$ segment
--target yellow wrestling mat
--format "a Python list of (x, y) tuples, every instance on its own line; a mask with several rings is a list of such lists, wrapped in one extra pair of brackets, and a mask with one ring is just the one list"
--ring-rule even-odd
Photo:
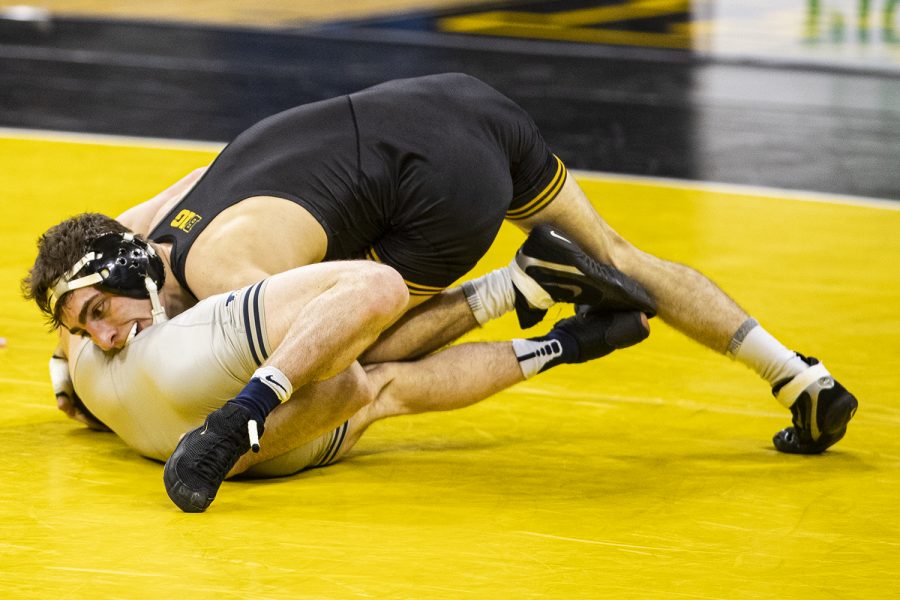
[[(0, 436), (0, 571), (4, 598), (374, 598), (378, 599), (557, 598), (664, 599), (898, 598), (900, 463), (900, 212), (897, 205), (779, 197), (775, 193), (578, 174), (598, 208), (624, 235), (648, 251), (696, 266), (718, 282), (785, 343), (820, 358), (862, 403), (845, 439), (822, 457), (785, 456), (774, 451), (769, 438), (790, 419), (752, 372), (680, 337), (657, 320), (647, 343), (592, 364), (559, 368), (462, 412), (396, 418), (373, 426), (346, 460), (334, 466), (279, 480), (225, 483), (207, 514), (182, 514), (164, 494), (161, 465), (140, 458), (112, 435), (87, 431), (57, 412), (45, 368), (53, 343), (35, 309), (18, 296), (18, 283), (31, 263), (38, 234), (67, 215), (90, 209), (115, 214), (211, 159), (211, 149), (140, 146), (122, 141), (51, 141), (8, 133), (0, 141), (2, 171), (0, 283), (0, 386), (3, 402)], [(478, 271), (505, 264), (524, 236), (507, 227)], [(512, 316), (479, 331), (471, 339), (506, 339), (518, 335)]]
[(30, 0), (26, 3), (18, 0), (0, 0), (0, 14), (6, 13), (18, 18), (36, 19), (58, 17), (138, 20), (243, 27), (261, 27), (284, 28), (298, 27), (333, 21), (368, 18), (410, 12), (429, 12), (482, 4), (483, 0), (354, 0), (350, 2), (322, 2), (318, 0), (267, 0), (264, 4), (254, 0), (195, 0), (188, 2), (173, 0), (157, 0), (153, 2), (141, 2), (117, 0)]

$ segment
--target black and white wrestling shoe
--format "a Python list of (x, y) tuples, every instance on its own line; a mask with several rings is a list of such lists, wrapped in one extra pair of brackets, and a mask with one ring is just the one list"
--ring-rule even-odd
[(788, 380), (777, 384), (773, 389), (773, 394), (783, 404), (790, 407), (793, 417), (793, 426), (782, 430), (773, 437), (773, 442), (777, 450), (787, 453), (802, 454), (820, 454), (844, 437), (848, 423), (856, 412), (858, 405), (857, 399), (832, 377), (828, 371), (816, 358), (800, 356), (811, 367)]
[(515, 306), (520, 325), (524, 330), (541, 321), (549, 308), (555, 301), (590, 305), (598, 310), (615, 311), (640, 311), (651, 317), (656, 314), (656, 304), (643, 286), (614, 267), (600, 263), (586, 254), (558, 228), (547, 225), (539, 225), (533, 229), (510, 265), (510, 271), (515, 290)]
[(558, 365), (584, 363), (607, 355), (613, 352), (637, 344), (649, 336), (649, 325), (644, 314), (637, 311), (599, 311), (579, 306), (574, 316), (561, 320), (545, 335), (533, 338), (512, 340), (513, 350), (526, 379)]
[(590, 361), (607, 355), (616, 350), (623, 349), (638, 344), (649, 336), (649, 328), (640, 311), (607, 311), (593, 306), (579, 305), (574, 316), (562, 320), (556, 323), (552, 331), (565, 333), (577, 342), (578, 356), (568, 362), (576, 364)]

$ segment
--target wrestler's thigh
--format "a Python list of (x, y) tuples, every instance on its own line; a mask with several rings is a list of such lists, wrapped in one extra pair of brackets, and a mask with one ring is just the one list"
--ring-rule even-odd
[[(265, 327), (270, 348), (278, 348), (288, 331), (301, 319), (307, 320), (311, 327), (321, 327), (321, 323), (327, 319), (329, 326), (338, 327), (350, 321), (357, 321), (364, 315), (370, 317), (371, 326), (400, 317), (405, 306), (407, 295), (395, 270), (369, 261), (358, 260), (354, 261), (333, 261), (300, 267), (268, 278), (264, 297)], [(353, 302), (347, 302), (346, 298), (352, 298)]]

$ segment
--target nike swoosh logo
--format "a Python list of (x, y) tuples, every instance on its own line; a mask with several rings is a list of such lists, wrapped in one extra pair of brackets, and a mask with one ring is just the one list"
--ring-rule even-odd
[(274, 379), (272, 375), (268, 375), (264, 377), (264, 380), (279, 388), (280, 389), (285, 393), (287, 392), (286, 388), (280, 384), (276, 381)]
[(579, 276), (584, 276), (584, 273), (574, 266), (551, 262), (524, 256), (516, 256), (516, 261), (520, 269), (529, 275), (529, 269), (536, 267), (543, 268), (559, 272), (570, 273)]
[(542, 285), (546, 288), (556, 288), (560, 289), (567, 290), (573, 294), (573, 299), (579, 297), (583, 292), (583, 288), (577, 285), (572, 284), (554, 283), (546, 283)]
[(551, 236), (570, 244), (573, 244), (573, 242), (560, 235), (555, 231), (554, 230), (550, 230), (550, 234)]

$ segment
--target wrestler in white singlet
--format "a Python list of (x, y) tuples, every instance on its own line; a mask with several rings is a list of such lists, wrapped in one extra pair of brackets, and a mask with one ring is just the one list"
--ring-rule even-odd
[[(70, 358), (74, 387), (89, 410), (137, 452), (151, 459), (165, 461), (174, 450), (182, 434), (201, 425), (209, 414), (237, 395), (269, 353), (263, 304), (266, 285), (264, 281), (238, 291), (211, 297), (172, 319), (144, 330), (121, 351), (106, 353), (87, 340)], [(287, 453), (253, 466), (244, 474), (259, 477), (290, 475), (309, 467), (323, 466), (335, 460), (345, 439), (348, 425), (344, 423), (332, 432)]]

